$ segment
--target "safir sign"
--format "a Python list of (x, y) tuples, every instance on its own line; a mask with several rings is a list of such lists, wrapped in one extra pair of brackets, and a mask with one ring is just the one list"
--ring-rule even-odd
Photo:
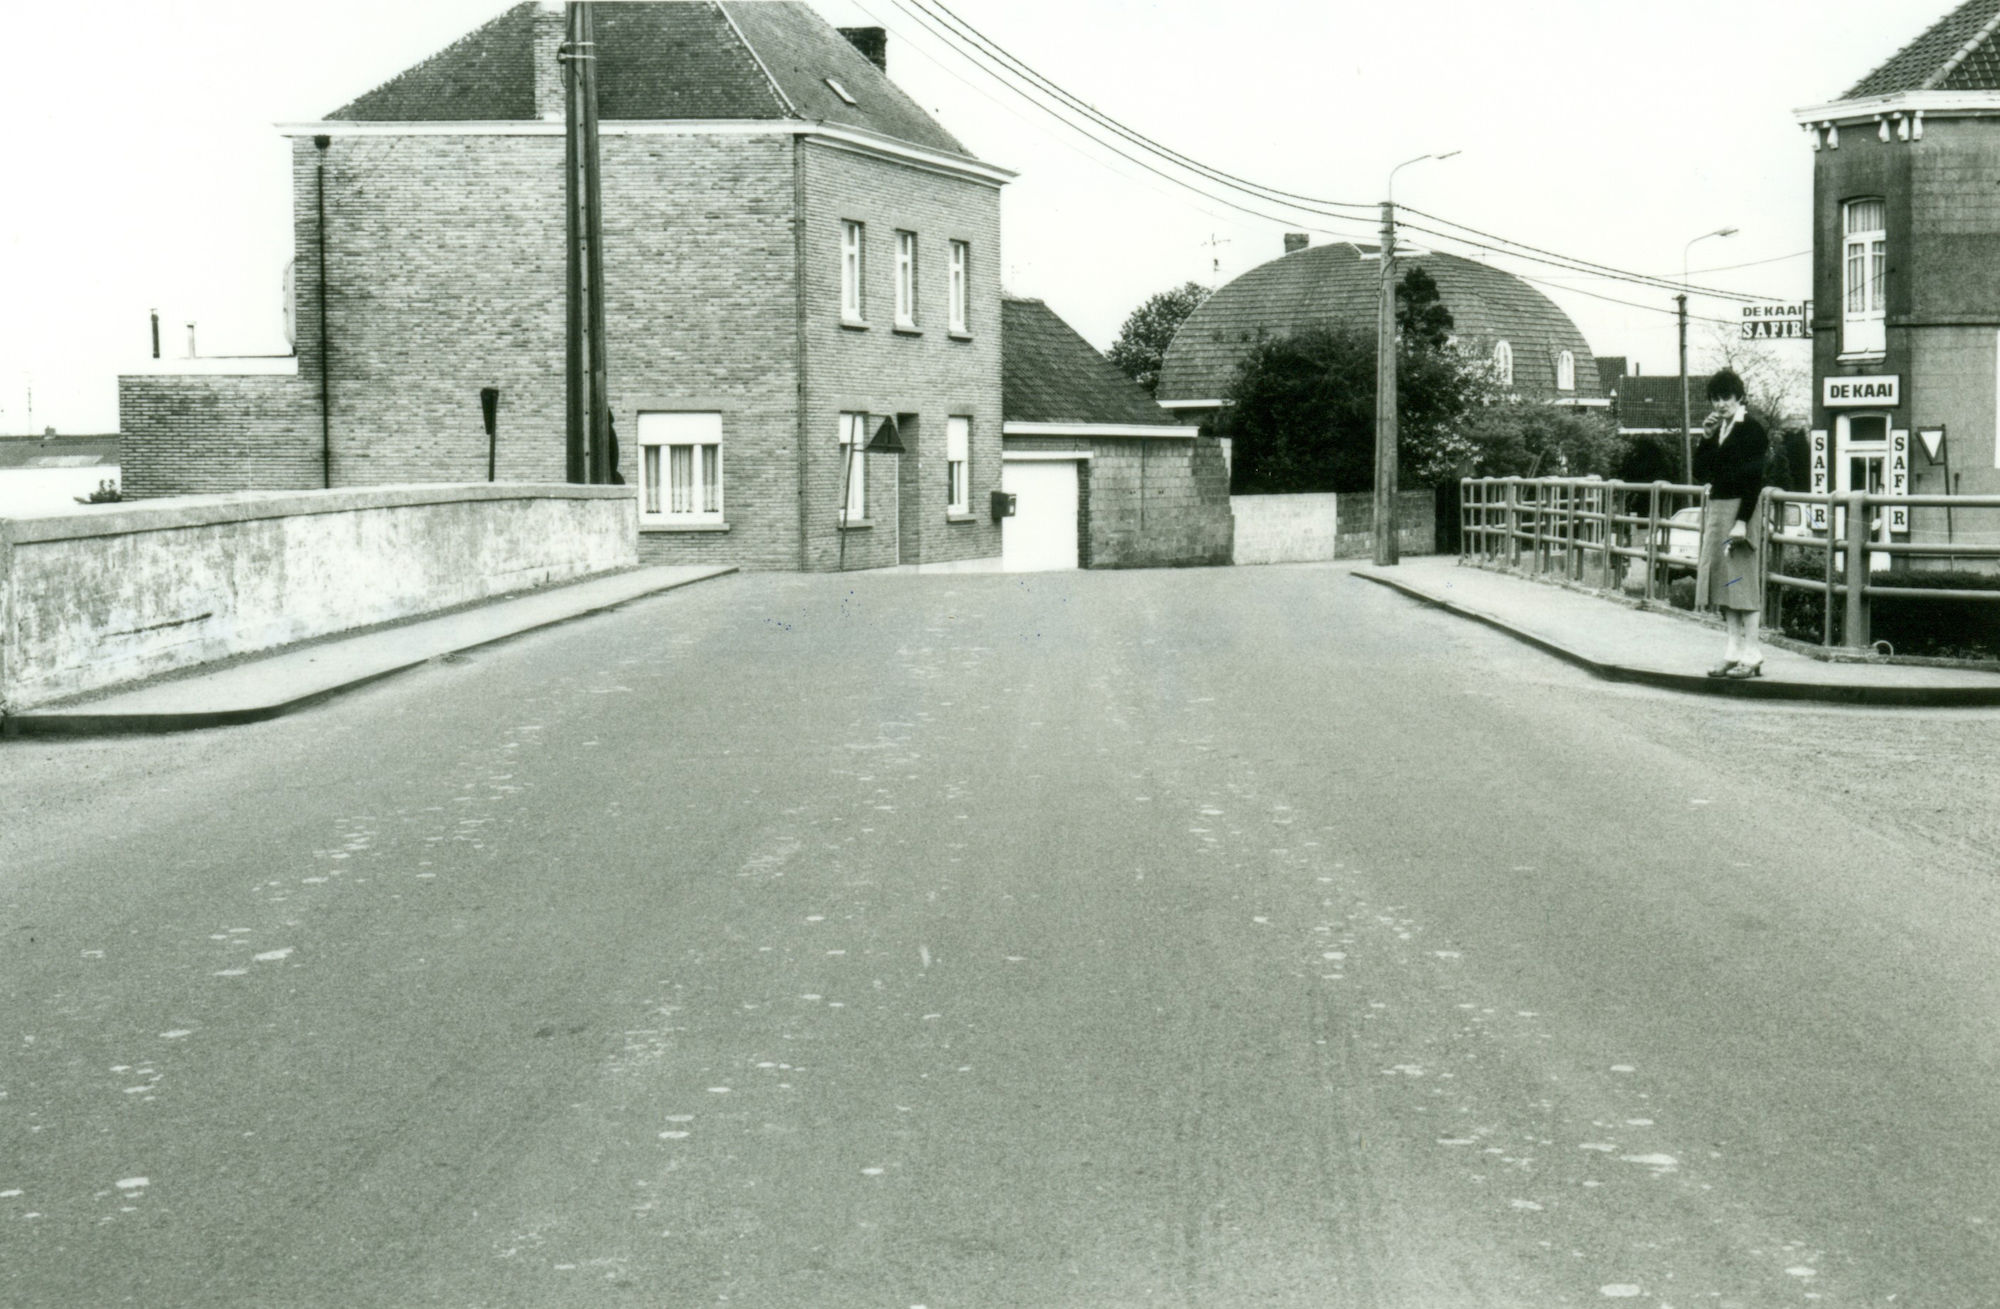
[(1828, 408), (1895, 408), (1900, 406), (1900, 374), (1874, 376), (1828, 376), (1823, 379), (1823, 405)]

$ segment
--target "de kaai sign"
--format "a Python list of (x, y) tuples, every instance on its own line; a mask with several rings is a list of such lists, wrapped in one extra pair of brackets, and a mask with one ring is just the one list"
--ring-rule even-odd
[(1811, 329), (1813, 301), (1805, 301), (1786, 304), (1747, 305), (1742, 308), (1741, 336), (1745, 339), (1809, 339), (1813, 334)]
[(1894, 409), (1900, 406), (1900, 375), (1879, 375), (1875, 376), (1828, 376), (1823, 379), (1823, 406), (1830, 408), (1846, 408), (1861, 407)]

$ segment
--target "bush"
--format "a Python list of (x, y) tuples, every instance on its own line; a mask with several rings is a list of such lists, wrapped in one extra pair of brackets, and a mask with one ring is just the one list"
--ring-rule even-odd
[(1666, 596), (1673, 607), (1691, 611), (1695, 609), (1696, 580), (1695, 576), (1682, 576), (1674, 579), (1669, 583)]
[[(2000, 659), (2000, 598), (1990, 602), (1876, 596), (1870, 600), (1870, 641), (1886, 641), (1898, 655), (1941, 658)], [(2000, 574), (1959, 570), (1943, 571), (1895, 568), (1872, 575), (1872, 585), (1921, 590), (1962, 590), (2000, 592)], [(1780, 602), (1779, 629), (1784, 636), (1814, 645), (1827, 638), (1824, 596), (1817, 593), (1785, 589)], [(1791, 576), (1818, 579), (1824, 576), (1824, 554), (1809, 547), (1786, 547), (1780, 569)], [(1833, 597), (1830, 643), (1844, 645), (1845, 597)]]

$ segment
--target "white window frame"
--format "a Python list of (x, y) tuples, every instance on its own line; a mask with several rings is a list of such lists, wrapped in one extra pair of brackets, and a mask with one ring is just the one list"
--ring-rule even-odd
[(970, 514), (970, 455), (972, 420), (966, 416), (947, 417), (946, 434), (947, 514)]
[(1559, 391), (1576, 391), (1575, 371), (1575, 357), (1572, 351), (1564, 350), (1558, 355), (1556, 371), (1556, 386)]
[(840, 267), (841, 293), (841, 315), (844, 322), (865, 323), (866, 225), (858, 220), (842, 220)]
[(948, 298), (948, 327), (951, 332), (965, 334), (970, 333), (969, 314), (970, 242), (954, 240), (950, 242), (950, 256)]
[(895, 323), (898, 328), (912, 329), (916, 327), (918, 285), (918, 260), (917, 233), (898, 229), (896, 236)]
[(840, 510), (840, 521), (843, 526), (864, 521), (867, 517), (867, 458), (866, 447), (870, 439), (870, 414), (843, 411), (839, 416), (838, 443), (842, 461), (841, 476), (848, 497)]
[[(718, 526), (724, 523), (724, 424), (720, 411), (642, 411), (638, 416), (640, 525), (673, 527)], [(673, 474), (678, 450), (685, 450), (686, 498), (677, 506)]]
[[(1886, 354), (1886, 199), (1879, 197), (1863, 197), (1842, 203), (1842, 331), (1840, 352), (1843, 357), (1868, 357)], [(1855, 223), (1872, 217), (1877, 226), (1858, 228)], [(1874, 207), (1870, 215), (1864, 206)]]
[(1492, 357), (1500, 385), (1512, 387), (1515, 383), (1514, 356), (1510, 341), (1503, 339), (1496, 341)]

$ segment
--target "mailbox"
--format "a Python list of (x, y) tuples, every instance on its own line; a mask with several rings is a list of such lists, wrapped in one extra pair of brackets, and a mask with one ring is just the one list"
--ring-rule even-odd
[(1015, 494), (995, 490), (991, 494), (991, 514), (993, 521), (997, 522), (1004, 518), (1015, 516), (1017, 509), (1017, 498)]

